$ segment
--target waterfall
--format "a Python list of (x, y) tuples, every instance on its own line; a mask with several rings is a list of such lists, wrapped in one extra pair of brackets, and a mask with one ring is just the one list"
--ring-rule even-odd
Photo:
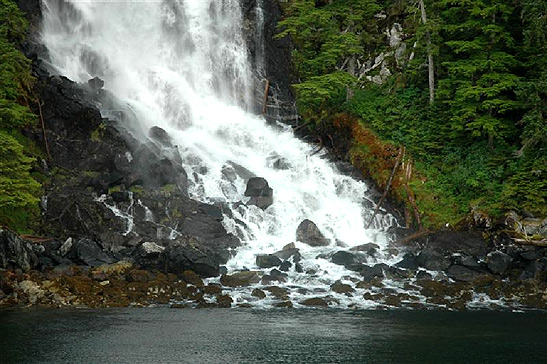
[[(179, 149), (186, 171), (190, 177), (189, 196), (207, 203), (223, 202), (232, 206), (231, 214), (225, 216), (223, 222), (227, 230), (240, 238), (244, 244), (226, 266), (230, 272), (246, 269), (256, 269), (256, 254), (272, 253), (295, 241), (295, 231), (302, 220), (311, 219), (331, 243), (325, 247), (312, 247), (296, 241), (302, 255), (302, 269), (315, 274), (298, 273), (293, 269), (288, 272), (286, 284), (325, 287), (337, 280), (350, 280), (358, 274), (333, 263), (327, 257), (334, 252), (368, 243), (379, 245), (378, 254), (365, 258), (371, 263), (389, 261), (387, 228), (397, 223), (390, 214), (379, 214), (370, 229), (365, 228), (372, 214), (367, 184), (340, 173), (321, 153), (313, 153), (318, 148), (295, 138), (290, 128), (281, 124), (269, 125), (262, 117), (252, 114), (257, 79), (264, 79), (262, 61), (252, 67), (242, 26), (244, 22), (239, 0), (171, 0), (141, 1), (113, 0), (105, 1), (43, 0), (44, 19), (42, 39), (49, 51), (51, 66), (54, 71), (77, 82), (86, 82), (95, 76), (104, 80), (105, 86), (134, 116), (124, 121), (128, 130), (143, 141), (151, 127), (158, 126), (167, 131)], [(265, 210), (240, 204), (249, 200), (244, 195), (247, 179), (251, 175), (265, 178), (273, 190), (275, 202)], [(259, 29), (264, 25), (264, 14), (259, 0), (255, 15)], [(258, 57), (266, 57), (261, 44)], [(262, 29), (254, 35), (262, 37)], [(105, 108), (103, 116), (110, 115)]]

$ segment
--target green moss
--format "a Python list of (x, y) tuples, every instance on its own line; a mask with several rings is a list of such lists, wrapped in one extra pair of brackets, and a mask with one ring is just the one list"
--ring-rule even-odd
[(119, 192), (123, 191), (123, 186), (119, 185), (111, 187), (108, 189), (108, 193), (109, 195), (113, 193), (114, 192)]
[(106, 125), (105, 123), (101, 123), (91, 134), (91, 140), (95, 142), (100, 142), (102, 139), (104, 135), (106, 129)]
[(161, 187), (161, 191), (167, 193), (174, 193), (176, 190), (177, 186), (173, 184), (168, 184)]

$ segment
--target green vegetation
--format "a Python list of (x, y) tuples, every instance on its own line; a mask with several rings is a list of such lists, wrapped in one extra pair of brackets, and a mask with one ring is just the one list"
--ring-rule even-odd
[[(290, 0), (285, 8), (285, 18), (280, 24), (280, 36), (290, 35), (294, 43), (293, 60), (299, 83), (294, 85), (300, 113), (311, 122), (349, 126), (355, 143), (351, 155), (354, 162), (385, 188), (400, 148), (405, 147), (404, 164), (408, 170), (399, 169), (392, 187), (393, 195), (406, 204), (409, 211), (415, 210), (408, 195), (413, 194), (424, 226), (436, 227), (449, 223), (456, 224), (473, 209), (495, 217), (510, 209), (540, 217), (547, 217), (546, 154), (547, 140), (547, 2), (534, 0), (491, 0), (475, 1), (453, 0), (403, 0), (394, 2), (379, 0)], [(403, 30), (389, 36), (395, 24), (399, 24)]]
[(13, 0), (0, 0), (0, 225), (9, 227), (19, 231), (28, 231), (30, 221), (38, 215), (38, 197), (40, 193), (41, 185), (31, 176), (31, 167), (36, 160), (29, 155), (28, 140), (21, 135), (20, 129), (33, 123), (36, 118), (28, 108), (28, 102), (32, 99), (30, 92), (34, 81), (30, 70), (30, 61), (16, 48), (15, 44), (23, 39), (28, 25)]

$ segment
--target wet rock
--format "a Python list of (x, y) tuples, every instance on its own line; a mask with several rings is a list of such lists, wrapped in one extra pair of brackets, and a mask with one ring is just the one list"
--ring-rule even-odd
[(256, 265), (260, 268), (268, 268), (280, 266), (282, 262), (280, 258), (275, 255), (271, 254), (266, 254), (268, 255), (258, 255), (256, 258)]
[(297, 263), (301, 260), (301, 256), (298, 248), (296, 248), (294, 243), (290, 243), (292, 244), (287, 244), (283, 249), (277, 252), (276, 252), (272, 254), (276, 256), (279, 258), (284, 261), (289, 259), (289, 258), (293, 257), (293, 262)]
[(274, 307), (281, 308), (293, 308), (293, 305), (291, 301), (287, 300), (286, 301), (278, 302), (274, 304)]
[(333, 292), (341, 294), (350, 294), (354, 292), (355, 291), (354, 288), (347, 284), (343, 284), (342, 282), (338, 281), (333, 284), (330, 287)]
[(188, 284), (191, 284), (197, 287), (203, 287), (204, 285), (203, 281), (195, 272), (188, 270), (182, 273), (182, 280)]
[(119, 203), (126, 202), (126, 203), (131, 201), (132, 197), (132, 193), (129, 191), (115, 191), (110, 194), (114, 202)]
[(153, 126), (149, 131), (149, 137), (155, 141), (156, 141), (165, 147), (172, 147), (172, 140), (168, 133), (163, 129), (157, 126)]
[(305, 219), (299, 225), (296, 231), (296, 239), (301, 242), (313, 247), (326, 246), (330, 244), (329, 240), (325, 238), (315, 223), (311, 220)]
[(264, 290), (269, 292), (275, 297), (278, 299), (283, 300), (288, 300), (288, 289), (279, 287), (277, 286), (272, 286), (264, 288)]
[(328, 307), (328, 303), (326, 300), (322, 298), (317, 297), (315, 298), (310, 298), (305, 300), (299, 303), (305, 306), (318, 307)]
[(38, 264), (38, 258), (34, 252), (30, 243), (24, 241), (11, 231), (0, 229), (0, 267), (6, 269), (15, 269), (19, 268), (25, 271), (32, 269)]
[(488, 253), (486, 260), (487, 265), (490, 270), (495, 274), (503, 275), (509, 267), (513, 259), (508, 255), (498, 250)]
[(203, 291), (205, 294), (214, 295), (218, 295), (222, 293), (222, 288), (220, 285), (216, 284), (210, 284), (204, 287), (203, 286)]
[(103, 88), (104, 84), (104, 81), (98, 77), (95, 77), (87, 81), (88, 86), (92, 89), (90, 90), (92, 90), (96, 92)]
[(451, 278), (457, 281), (472, 282), (485, 276), (490, 275), (486, 273), (478, 271), (465, 267), (457, 265), (452, 265), (446, 272), (449, 278)]
[(124, 261), (120, 261), (112, 264), (104, 264), (99, 266), (95, 268), (90, 272), (93, 274), (103, 274), (108, 276), (119, 275), (117, 276), (124, 275), (128, 271), (133, 268), (133, 264), (130, 262)]
[(143, 283), (152, 281), (156, 279), (156, 275), (151, 272), (144, 270), (131, 270), (127, 275), (127, 280), (130, 282), (138, 282)]
[(247, 286), (258, 283), (260, 282), (260, 278), (258, 272), (252, 271), (247, 271), (245, 272), (238, 272), (231, 275), (226, 274), (221, 276), (220, 281), (222, 285), (230, 287), (234, 287)]
[(412, 253), (408, 253), (403, 256), (403, 259), (399, 262), (395, 264), (396, 267), (411, 270), (417, 270), (419, 266), (419, 264), (416, 256)]
[(331, 258), (331, 262), (335, 264), (340, 265), (347, 267), (351, 265), (352, 264), (358, 263), (358, 261), (355, 255), (345, 251), (337, 251)]
[(251, 295), (259, 299), (264, 299), (266, 296), (265, 292), (260, 289), (256, 288), (252, 291)]
[(446, 256), (444, 252), (435, 250), (423, 250), (418, 256), (416, 260), (420, 267), (423, 267), (429, 270), (438, 271), (446, 270), (452, 263), (450, 258)]
[(364, 244), (356, 246), (351, 248), (350, 251), (363, 252), (371, 256), (374, 256), (380, 248), (377, 244), (371, 243), (366, 243), (368, 244)]
[(89, 266), (99, 266), (105, 264), (110, 264), (115, 262), (113, 256), (103, 251), (95, 241), (88, 239), (81, 239), (72, 246), (69, 253), (67, 255), (69, 258), (78, 263)]
[(292, 266), (292, 263), (288, 261), (283, 261), (279, 267), (279, 268), (281, 271), (288, 272)]
[(262, 279), (262, 284), (267, 285), (267, 284), (271, 284), (273, 282), (285, 282), (288, 275), (276, 269), (272, 269), (269, 274), (263, 276)]
[(253, 177), (248, 180), (246, 189), (244, 195), (251, 198), (248, 203), (248, 205), (254, 205), (262, 209), (266, 209), (268, 207), (273, 204), (273, 189), (269, 187), (268, 183), (264, 178), (260, 177)]
[(419, 280), (432, 280), (433, 278), (433, 276), (431, 274), (424, 270), (420, 270), (416, 275), (416, 279)]
[(463, 255), (464, 256), (460, 256), (458, 260), (457, 258), (457, 263), (460, 265), (471, 268), (478, 268), (481, 266), (479, 262), (475, 258), (471, 256)]
[(223, 294), (225, 295), (218, 295), (216, 298), (217, 303), (218, 307), (223, 308), (230, 308), (232, 303), (233, 303), (233, 299), (227, 294)]
[(360, 273), (363, 277), (365, 282), (366, 281), (370, 281), (377, 277), (382, 278), (384, 277), (384, 269), (390, 268), (386, 264), (382, 263), (371, 266), (373, 267), (365, 265)]
[(235, 181), (237, 177), (239, 177), (244, 180), (249, 180), (256, 175), (244, 167), (232, 161), (227, 161), (227, 165), (223, 166), (222, 170), (222, 174), (231, 182)]

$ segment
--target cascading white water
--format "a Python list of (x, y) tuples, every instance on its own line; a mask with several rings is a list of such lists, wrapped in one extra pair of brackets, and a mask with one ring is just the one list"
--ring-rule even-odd
[[(251, 68), (242, 28), (243, 20), (238, 0), (155, 0), (141, 1), (113, 0), (107, 1), (43, 0), (44, 10), (43, 42), (49, 50), (52, 66), (58, 73), (80, 83), (97, 76), (105, 81), (105, 88), (125, 103), (135, 116), (133, 124), (126, 126), (144, 137), (151, 126), (159, 126), (168, 132), (179, 147), (190, 181), (190, 197), (206, 202), (235, 202), (248, 200), (244, 195), (246, 181), (240, 176), (230, 181), (223, 173), (223, 168), (238, 165), (267, 180), (274, 191), (274, 204), (264, 211), (254, 206), (233, 208), (233, 218), (224, 217), (225, 228), (243, 240), (243, 245), (228, 265), (229, 270), (254, 269), (256, 254), (272, 253), (295, 240), (295, 231), (301, 220), (310, 219), (316, 223), (331, 243), (328, 247), (313, 248), (297, 242), (303, 256), (302, 265), (304, 269), (317, 271), (313, 276), (290, 271), (287, 283), (319, 287), (327, 286), (339, 279), (349, 279), (356, 274), (317, 256), (373, 241), (384, 249), (388, 242), (384, 229), (396, 223), (390, 215), (379, 213), (371, 229), (364, 228), (373, 212), (363, 206), (367, 196), (367, 184), (338, 173), (334, 166), (313, 152), (314, 148), (294, 137), (289, 128), (268, 126), (262, 117), (251, 114), (253, 94), (253, 72), (261, 72)], [(380, 252), (373, 260), (387, 260), (389, 254)], [(263, 11), (258, 8), (256, 18), (263, 24)], [(276, 162), (281, 162), (287, 168), (273, 168)]]

